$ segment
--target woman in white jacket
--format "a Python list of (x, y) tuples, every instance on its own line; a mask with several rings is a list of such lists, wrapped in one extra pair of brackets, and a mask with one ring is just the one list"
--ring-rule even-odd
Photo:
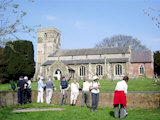
[(71, 85), (71, 93), (70, 104), (73, 106), (75, 106), (77, 99), (77, 98), (79, 94), (79, 84), (75, 79)]

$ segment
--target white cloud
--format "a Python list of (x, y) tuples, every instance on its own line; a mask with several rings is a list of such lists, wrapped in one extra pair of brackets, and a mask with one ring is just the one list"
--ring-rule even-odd
[(48, 21), (53, 21), (57, 20), (57, 17), (52, 15), (44, 15), (45, 19), (50, 20)]
[(84, 27), (84, 23), (80, 21), (76, 21), (75, 23), (75, 27), (79, 29), (85, 28)]

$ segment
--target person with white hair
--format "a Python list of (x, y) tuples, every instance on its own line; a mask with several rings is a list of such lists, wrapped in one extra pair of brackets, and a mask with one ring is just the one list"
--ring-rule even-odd
[(75, 106), (77, 101), (77, 98), (79, 94), (79, 82), (78, 84), (77, 80), (74, 79), (73, 83), (71, 83), (71, 92), (70, 105)]
[(27, 99), (27, 102), (31, 103), (32, 102), (31, 98), (32, 94), (31, 86), (32, 88), (31, 83), (31, 79), (30, 81), (26, 75), (24, 78), (24, 80), (28, 81), (27, 82), (26, 90), (27, 94), (27, 97), (26, 95)]
[(99, 78), (97, 76), (93, 76), (93, 80), (90, 84), (91, 95), (92, 97), (92, 104), (91, 113), (93, 111), (97, 111), (98, 109), (99, 93), (101, 91), (99, 90), (100, 86), (100, 83), (98, 82)]
[(28, 82), (28, 77), (26, 76), (23, 78), (25, 82), (24, 87), (24, 104), (26, 104), (28, 100), (27, 99), (28, 96), (27, 93), (28, 95), (27, 91), (28, 85), (27, 80)]
[(43, 90), (44, 85), (42, 79), (43, 81), (43, 79), (42, 75), (39, 79), (38, 84), (38, 93), (37, 100), (38, 104), (39, 102), (43, 103), (43, 99), (44, 89)]

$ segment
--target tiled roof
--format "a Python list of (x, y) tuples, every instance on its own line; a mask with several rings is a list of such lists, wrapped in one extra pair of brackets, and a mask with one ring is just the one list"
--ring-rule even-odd
[(146, 50), (144, 51), (132, 51), (131, 54), (131, 62), (134, 63), (134, 62), (137, 63), (137, 62), (140, 63), (148, 62), (152, 62), (152, 52), (150, 50)]
[(54, 60), (49, 60), (45, 62), (42, 64), (42, 66), (51, 65), (56, 61)]
[(129, 47), (116, 47), (112, 48), (92, 48), (76, 49), (70, 49), (64, 50), (60, 49), (49, 55), (49, 57), (65, 56), (72, 56), (87, 55), (96, 55), (111, 54), (116, 54), (129, 53)]
[[(46, 62), (41, 65), (43, 66), (52, 65), (55, 61), (56, 60), (50, 60), (46, 61)], [(67, 64), (62, 61), (68, 68), (70, 70), (75, 70), (72, 68)]]
[[(105, 59), (85, 59), (83, 60), (61, 60), (64, 64), (68, 65), (73, 64), (85, 64), (92, 63), (97, 64), (104, 63), (105, 62)], [(106, 62), (118, 62), (116, 63), (121, 62), (128, 62), (128, 58), (108, 58), (110, 59), (106, 59)], [(53, 64), (55, 61), (56, 60), (49, 60), (51, 61), (46, 61), (46, 62), (42, 64), (44, 66)]]

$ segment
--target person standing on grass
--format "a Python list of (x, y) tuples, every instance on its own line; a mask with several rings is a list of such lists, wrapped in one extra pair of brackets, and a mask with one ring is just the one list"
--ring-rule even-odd
[(53, 90), (54, 86), (54, 82), (52, 80), (50, 76), (49, 78), (46, 82), (46, 103), (49, 104), (50, 104), (52, 100)]
[(39, 79), (38, 84), (38, 93), (37, 100), (38, 104), (39, 102), (43, 103), (43, 97), (44, 91), (43, 86), (44, 88), (43, 81), (42, 82), (43, 78), (42, 75)]
[(24, 88), (24, 104), (28, 103), (27, 102), (27, 94), (28, 82), (27, 84), (28, 77), (25, 76), (24, 79), (25, 83)]
[(60, 92), (61, 90), (60, 103), (58, 104), (62, 105), (66, 104), (67, 94), (68, 94), (68, 90), (70, 86), (68, 82), (65, 77), (62, 77), (62, 80), (60, 84)]
[(87, 78), (87, 81), (85, 78), (83, 82), (82, 93), (82, 99), (81, 108), (82, 106), (83, 108), (85, 103), (88, 108), (90, 107), (90, 84)]
[(90, 84), (90, 88), (92, 97), (92, 106), (91, 111), (97, 111), (98, 109), (99, 93), (101, 91), (99, 90), (100, 86), (100, 84), (98, 80), (100, 79), (96, 76), (93, 76), (93, 80)]
[(77, 98), (79, 94), (79, 82), (78, 84), (77, 80), (74, 80), (72, 84), (71, 85), (71, 92), (70, 105), (75, 106), (77, 101)]
[[(127, 113), (128, 114), (125, 108), (126, 108), (126, 96), (128, 87), (127, 83), (129, 79), (128, 76), (124, 76), (122, 81), (117, 82), (117, 83), (114, 94), (114, 116), (115, 118), (119, 118), (120, 117), (121, 119), (126, 117)], [(119, 108), (120, 105), (120, 110)]]
[(25, 82), (22, 75), (21, 77), (20, 75), (20, 77), (17, 83), (18, 91), (18, 103), (22, 105), (23, 103), (24, 105), (24, 88)]
[(28, 86), (27, 89), (27, 98), (29, 103), (33, 102), (32, 101), (32, 92), (31, 87), (32, 89), (31, 80), (30, 81), (26, 75), (27, 79)]
[(25, 83), (25, 94), (24, 92), (25, 99), (25, 103), (28, 103), (26, 102), (31, 103), (31, 93), (32, 95), (31, 90), (31, 82), (28, 78), (27, 76), (24, 77)]

